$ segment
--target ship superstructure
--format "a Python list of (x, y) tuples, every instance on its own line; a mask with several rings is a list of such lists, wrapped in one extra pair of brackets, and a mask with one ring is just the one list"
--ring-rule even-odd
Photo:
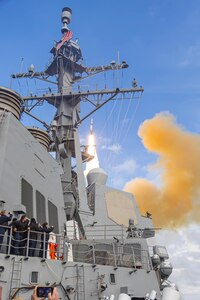
[[(117, 89), (92, 90), (72, 89), (75, 83), (100, 73), (112, 70), (126, 69), (128, 65), (125, 61), (102, 66), (87, 67), (82, 64), (82, 51), (77, 42), (72, 39), (73, 34), (69, 28), (72, 12), (70, 8), (66, 7), (62, 10), (62, 39), (51, 48), (52, 61), (43, 72), (35, 72), (32, 64), (27, 73), (12, 74), (12, 78), (34, 78), (49, 81), (56, 78), (57, 91), (53, 93), (49, 90), (41, 95), (29, 95), (24, 97), (9, 89), (0, 86), (0, 180), (1, 188), (0, 195), (2, 208), (13, 213), (14, 217), (18, 218), (25, 213), (30, 219), (34, 218), (41, 223), (46, 221), (55, 227), (49, 238), (47, 256), (43, 250), (43, 257), (38, 257), (42, 239), (46, 236), (37, 231), (38, 238), (34, 257), (29, 257), (30, 231), (27, 231), (26, 244), (23, 255), (13, 255), (11, 250), (15, 247), (13, 229), (8, 226), (1, 251), (0, 260), (2, 299), (13, 299), (17, 296), (21, 296), (25, 299), (29, 299), (34, 285), (49, 286), (57, 286), (61, 299), (71, 299), (84, 300), (95, 299), (137, 300), (141, 299), (174, 300), (180, 299), (180, 295), (176, 287), (169, 282), (168, 278), (172, 271), (172, 267), (168, 260), (168, 255), (165, 247), (157, 245), (153, 247), (148, 247), (148, 239), (155, 236), (155, 232), (150, 214), (141, 217), (136, 201), (132, 195), (113, 188), (106, 185), (107, 175), (102, 168), (94, 168), (88, 172), (86, 186), (83, 171), (83, 163), (92, 160), (93, 156), (87, 151), (87, 147), (81, 147), (78, 133), (78, 129), (82, 122), (110, 101), (114, 101), (121, 94), (123, 99), (131, 95), (140, 95), (144, 89), (134, 80), (129, 88)], [(56, 108), (56, 113), (50, 125), (33, 115), (32, 110), (45, 101)], [(21, 113), (26, 113), (41, 122), (46, 130), (31, 127), (25, 128), (20, 121)], [(92, 108), (90, 112), (82, 117), (80, 113), (80, 105), (83, 100), (91, 104)], [(55, 159), (50, 155), (50, 151), (55, 153)], [(76, 165), (72, 166), (72, 158)]]

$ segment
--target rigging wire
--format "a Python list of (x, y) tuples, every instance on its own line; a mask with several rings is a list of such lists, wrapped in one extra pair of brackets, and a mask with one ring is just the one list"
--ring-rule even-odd
[[(119, 101), (121, 102), (120, 105), (116, 119), (113, 113), (113, 126), (112, 143), (113, 145), (117, 143), (118, 139), (118, 134), (120, 123), (121, 114), (123, 105), (123, 101)], [(108, 157), (108, 162), (110, 162), (113, 155), (112, 151), (110, 151)], [(118, 100), (119, 99), (114, 100), (117, 102)]]
[(123, 138), (122, 143), (124, 143), (125, 139), (126, 141), (127, 136), (130, 131), (130, 129), (133, 124), (135, 120), (136, 114), (138, 110), (140, 103), (141, 97), (138, 97), (138, 99), (137, 103), (135, 107), (135, 110), (133, 111), (133, 115), (130, 122), (129, 121), (129, 125), (125, 134)]
[(130, 110), (131, 105), (133, 102), (133, 93), (132, 93), (128, 103), (127, 108), (125, 114), (123, 118), (122, 126), (120, 127), (119, 138), (120, 139), (124, 129), (128, 114)]
[(100, 136), (102, 136), (105, 129), (109, 120), (110, 120), (111, 116), (112, 116), (117, 104), (116, 103), (118, 102), (114, 101), (114, 105), (113, 105), (111, 110), (107, 118), (104, 122), (104, 125), (100, 132)]
[[(126, 101), (122, 99), (121, 104), (120, 102), (120, 107), (119, 109), (117, 118), (115, 118), (115, 123), (114, 128), (112, 132), (113, 139), (112, 140), (112, 145), (119, 145), (119, 142), (122, 131), (123, 133), (123, 129), (125, 125), (125, 123), (124, 122), (120, 122), (120, 119), (123, 119), (126, 118), (128, 111), (130, 107), (131, 99), (129, 102), (126, 113), (124, 118), (122, 117), (122, 113), (124, 104), (123, 102)], [(117, 157), (116, 155), (113, 155), (112, 151), (109, 151), (107, 157), (106, 161), (106, 165), (109, 165), (111, 161), (113, 166), (113, 164), (112, 160), (115, 159), (116, 161)], [(121, 73), (121, 77), (123, 74), (124, 73)], [(114, 116), (113, 114), (113, 118), (114, 120)], [(110, 112), (113, 113), (113, 111)], [(117, 103), (115, 104), (118, 105)], [(116, 101), (117, 102), (117, 98)], [(121, 81), (122, 83), (122, 80)]]
[[(113, 103), (112, 108), (110, 112), (109, 113), (109, 114), (104, 122), (104, 125), (100, 132), (100, 136), (103, 137), (104, 132), (106, 127), (107, 127), (108, 123), (111, 119), (111, 118), (114, 114), (115, 108), (116, 110), (117, 102), (118, 101), (116, 101), (112, 102), (112, 105)], [(106, 153), (106, 157), (104, 157), (105, 163), (106, 166), (109, 161), (109, 156), (110, 154), (107, 150)], [(108, 130), (106, 133), (107, 133), (106, 135), (108, 134)]]
[[(117, 145), (119, 145), (118, 144), (123, 146), (126, 142), (126, 139), (127, 137), (134, 120), (135, 120), (135, 116), (138, 108), (138, 102), (136, 105), (134, 110), (133, 115), (130, 119), (127, 127), (126, 122), (127, 117), (130, 113), (131, 109), (132, 106), (133, 108), (133, 103), (132, 96), (129, 100), (128, 106), (124, 116), (123, 118), (124, 122), (122, 122), (118, 136), (118, 140), (114, 141)], [(112, 160), (110, 158), (111, 164), (112, 162), (111, 166), (116, 166), (117, 162), (117, 155), (113, 155)], [(110, 177), (111, 184), (113, 183), (112, 179), (114, 178)], [(119, 142), (120, 140), (120, 144)], [(112, 167), (111, 168), (112, 170)]]
[[(104, 130), (111, 118), (112, 116), (112, 122), (113, 126), (111, 126), (111, 121), (109, 125), (109, 126), (113, 128), (112, 131), (112, 145), (117, 144), (119, 144), (119, 140), (121, 145), (123, 145), (130, 131), (132, 125), (135, 120), (136, 114), (138, 110), (140, 103), (140, 101), (141, 95), (138, 99), (127, 127), (126, 125), (126, 121), (127, 117), (130, 113), (134, 96), (134, 93), (132, 93), (129, 100), (127, 107), (126, 105), (126, 110), (123, 117), (123, 103), (120, 104), (119, 109), (117, 112), (117, 117), (115, 117), (116, 108), (117, 104), (117, 99), (116, 99), (111, 111), (110, 112), (104, 123), (104, 125), (101, 131), (101, 137), (103, 134)], [(105, 166), (110, 166), (108, 167), (112, 169), (112, 167), (116, 161), (118, 156), (114, 155), (112, 151), (107, 150), (106, 152), (107, 152), (106, 156), (104, 156), (104, 162)], [(123, 83), (124, 76), (123, 69), (121, 73), (122, 78), (121, 83)], [(126, 127), (125, 134), (124, 133), (124, 128)], [(119, 121), (124, 119), (124, 122)], [(114, 79), (114, 73), (113, 75), (113, 81)], [(126, 100), (122, 101), (123, 102)]]
[(17, 80), (19, 87), (19, 92), (21, 95), (22, 90), (21, 85), (19, 79), (17, 79)]

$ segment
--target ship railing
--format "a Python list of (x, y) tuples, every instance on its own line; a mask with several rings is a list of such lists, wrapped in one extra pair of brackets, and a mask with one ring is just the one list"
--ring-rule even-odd
[(27, 230), (25, 231), (14, 231), (12, 227), (6, 226), (0, 226), (0, 252), (9, 255), (19, 255), (27, 257), (38, 257), (42, 259), (48, 259), (69, 261), (87, 263), (94, 265), (98, 264), (103, 265), (107, 265), (115, 267), (126, 267), (136, 269), (144, 269), (148, 271), (152, 269), (151, 261), (148, 249), (144, 250), (140, 242), (136, 241), (127, 242), (125, 241), (121, 243), (116, 239), (111, 240), (111, 242), (103, 242), (99, 240), (70, 240), (65, 234), (58, 234)]
[(3, 253), (7, 255), (19, 255), (27, 257), (39, 257), (43, 259), (49, 259), (62, 260), (66, 259), (67, 255), (67, 237), (63, 234), (58, 234), (27, 230), (23, 231), (15, 231), (12, 227), (8, 226), (4, 226), (0, 225), (0, 253)]
[(123, 244), (114, 242), (112, 243), (107, 243), (97, 242), (91, 243), (87, 241), (72, 241), (72, 253), (73, 261), (76, 262), (87, 263), (91, 264), (95, 266), (96, 264), (100, 265), (104, 265), (113, 266), (114, 268), (123, 267), (132, 268), (136, 270), (140, 269), (144, 269), (150, 271), (152, 268), (149, 255), (148, 254), (148, 250), (142, 250), (140, 243), (130, 244)]
[(113, 238), (115, 239), (119, 239), (123, 240), (127, 238), (127, 227), (126, 227), (122, 225), (102, 225), (92, 224), (84, 227), (85, 238), (90, 239), (94, 239), (92, 238), (99, 239), (109, 239)]
[[(56, 87), (48, 87), (44, 88), (37, 88), (34, 92), (30, 92), (29, 95), (29, 96), (35, 98), (33, 97), (47, 96), (51, 96), (57, 95), (58, 91), (58, 88)], [(68, 94), (72, 92), (76, 93), (78, 92), (76, 91), (81, 92), (87, 91), (92, 89), (91, 86), (87, 85), (83, 85), (77, 84), (76, 85), (70, 88), (68, 88), (64, 87), (62, 90), (62, 94)], [(97, 88), (95, 85), (95, 90), (97, 90)]]

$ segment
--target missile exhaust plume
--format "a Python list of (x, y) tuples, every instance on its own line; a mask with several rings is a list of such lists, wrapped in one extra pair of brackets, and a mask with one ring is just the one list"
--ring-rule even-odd
[(90, 133), (88, 138), (88, 142), (87, 153), (94, 157), (93, 158), (93, 159), (86, 163), (85, 175), (87, 175), (89, 171), (95, 168), (99, 168), (99, 162), (96, 150), (95, 137), (93, 133), (93, 119), (91, 119), (90, 128)]
[(184, 130), (181, 126), (177, 124), (174, 116), (168, 113), (160, 113), (153, 118), (145, 121), (139, 128), (138, 134), (147, 150), (158, 155), (158, 160), (153, 166), (160, 169), (161, 173), (161, 186), (157, 187), (154, 183), (145, 179), (137, 178), (129, 182), (125, 186), (125, 190), (131, 192), (135, 197), (143, 214), (148, 211), (152, 214), (154, 225), (160, 227), (175, 228), (186, 225), (193, 222), (200, 223), (200, 135), (191, 133)]

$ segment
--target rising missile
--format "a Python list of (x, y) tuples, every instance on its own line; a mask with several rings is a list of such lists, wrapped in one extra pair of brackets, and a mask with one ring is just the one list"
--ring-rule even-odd
[(90, 135), (93, 135), (93, 119), (91, 119), (90, 126)]

